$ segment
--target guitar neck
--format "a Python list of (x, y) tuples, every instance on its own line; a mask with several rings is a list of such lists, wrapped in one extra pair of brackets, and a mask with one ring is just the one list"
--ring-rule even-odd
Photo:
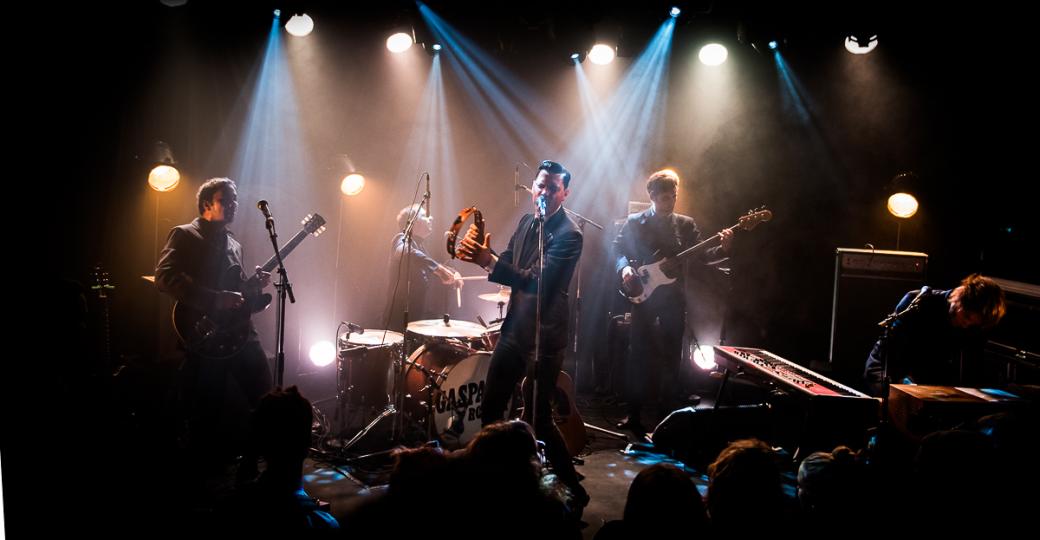
[[(677, 254), (673, 259), (679, 259), (689, 255), (701, 249), (713, 241), (721, 237), (722, 231), (719, 232), (691, 247)], [(732, 231), (740, 227), (739, 223), (723, 230)]]
[[(279, 254), (283, 260), (310, 234), (306, 229), (301, 229), (279, 250)], [(278, 264), (278, 257), (272, 256), (262, 267), (263, 272), (271, 272)]]

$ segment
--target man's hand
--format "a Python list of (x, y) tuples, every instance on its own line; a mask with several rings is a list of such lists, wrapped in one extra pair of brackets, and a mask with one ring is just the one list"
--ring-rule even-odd
[(636, 296), (642, 293), (643, 287), (634, 268), (630, 266), (627, 266), (621, 270), (622, 284), (622, 288), (629, 296)]
[(271, 273), (263, 271), (260, 266), (256, 266), (255, 273), (256, 271), (256, 276), (259, 287), (262, 289), (270, 285), (271, 281)]
[(475, 225), (471, 225), (458, 250), (457, 256), (464, 261), (474, 263), (482, 267), (487, 267), (492, 261), (492, 257), (490, 249), (490, 234), (485, 234), (483, 239), (478, 238), (479, 234)]
[(720, 237), (720, 244), (724, 252), (729, 253), (731, 250), (732, 242), (734, 235), (733, 231), (728, 229), (724, 229), (719, 233)]

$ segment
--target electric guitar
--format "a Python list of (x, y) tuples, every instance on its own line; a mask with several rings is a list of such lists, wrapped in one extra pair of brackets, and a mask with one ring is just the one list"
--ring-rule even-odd
[[(173, 307), (173, 325), (178, 338), (188, 351), (204, 358), (216, 359), (227, 358), (237, 354), (249, 338), (250, 330), (249, 320), (252, 314), (265, 310), (271, 304), (272, 294), (263, 293), (259, 278), (260, 272), (271, 272), (277, 265), (277, 258), (273, 256), (252, 276), (243, 282), (241, 278), (243, 271), (240, 266), (234, 265), (227, 269), (221, 280), (221, 287), (225, 290), (241, 292), (246, 300), (239, 308), (223, 310), (201, 310), (177, 301)], [(309, 235), (320, 236), (325, 230), (325, 219), (317, 214), (310, 214), (302, 220), (303, 227), (278, 252), (284, 260)]]
[[(620, 293), (633, 303), (638, 304), (647, 300), (659, 287), (673, 283), (677, 280), (677, 273), (681, 271), (681, 259), (703, 249), (712, 241), (721, 237), (722, 231), (672, 257), (664, 257), (652, 263), (635, 268), (636, 278), (630, 286), (622, 282)], [(750, 211), (745, 215), (740, 217), (738, 223), (724, 230), (733, 231), (737, 229), (751, 230), (760, 223), (771, 220), (773, 215), (770, 210), (763, 208), (758, 210)], [(655, 258), (660, 254), (654, 253)]]

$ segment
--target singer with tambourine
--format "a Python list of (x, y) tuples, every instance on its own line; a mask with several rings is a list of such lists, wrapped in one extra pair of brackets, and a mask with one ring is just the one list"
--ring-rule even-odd
[(489, 274), (488, 279), (511, 288), (510, 300), (500, 339), (492, 355), (482, 407), (482, 423), (486, 425), (503, 419), (514, 388), (528, 372), (536, 372), (535, 384), (524, 384), (524, 419), (534, 426), (537, 437), (546, 442), (546, 455), (560, 481), (570, 489), (574, 508), (581, 509), (589, 502), (588, 494), (581, 485), (562, 436), (551, 415), (549, 398), (555, 387), (567, 347), (569, 313), (567, 292), (582, 250), (582, 232), (562, 207), (569, 193), (571, 174), (561, 164), (546, 160), (541, 163), (531, 187), (531, 199), (536, 211), (522, 217), (505, 250), (496, 255), (491, 248), (491, 234), (481, 234), (476, 226), (471, 226), (456, 253), (460, 259), (482, 266)]
[(1004, 315), (1006, 309), (1003, 290), (992, 280), (978, 274), (972, 274), (962, 280), (958, 287), (946, 291), (926, 287), (908, 292), (900, 301), (891, 315), (879, 323), (882, 333), (870, 353), (865, 366), (864, 377), (868, 389), (873, 395), (884, 397), (888, 383), (901, 384), (922, 384), (948, 386), (981, 386), (986, 382), (980, 372), (986, 331), (996, 325)]

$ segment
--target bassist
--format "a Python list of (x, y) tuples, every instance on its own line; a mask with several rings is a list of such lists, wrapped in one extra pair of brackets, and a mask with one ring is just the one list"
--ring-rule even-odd
[[(632, 305), (632, 315), (629, 356), (626, 366), (628, 416), (618, 424), (618, 428), (631, 430), (640, 435), (647, 432), (640, 418), (648, 387), (659, 382), (659, 413), (671, 412), (678, 388), (686, 308), (684, 284), (684, 261), (667, 261), (662, 266), (663, 271), (677, 282), (663, 286), (643, 302)], [(639, 280), (636, 275), (636, 267), (673, 256), (701, 241), (700, 232), (692, 218), (674, 212), (677, 197), (679, 178), (674, 171), (667, 169), (652, 173), (645, 184), (652, 204), (646, 211), (628, 216), (615, 241), (617, 260), (616, 269), (623, 286), (633, 292), (639, 292)], [(692, 259), (701, 263), (713, 265), (723, 261), (730, 250), (733, 232), (725, 229), (720, 235), (721, 245), (701, 252)]]

